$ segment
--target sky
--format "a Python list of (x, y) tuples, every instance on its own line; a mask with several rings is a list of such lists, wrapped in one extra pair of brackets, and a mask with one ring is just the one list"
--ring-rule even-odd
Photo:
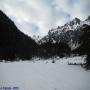
[(75, 18), (76, 17), (81, 19), (82, 20), (86, 19), (90, 14), (90, 0), (0, 0), (0, 9), (10, 17), (14, 22), (19, 29), (26, 34), (32, 37), (34, 35), (38, 35), (42, 37), (46, 35), (51, 28), (55, 28), (55, 27), (64, 25), (67, 22)]

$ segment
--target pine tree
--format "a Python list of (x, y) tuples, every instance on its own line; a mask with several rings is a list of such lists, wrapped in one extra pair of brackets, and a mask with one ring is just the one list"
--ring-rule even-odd
[(83, 30), (83, 34), (81, 38), (81, 44), (82, 42), (80, 49), (81, 47), (81, 51), (85, 54), (87, 55), (86, 62), (86, 68), (89, 69), (90, 69), (90, 26), (87, 26), (87, 24)]

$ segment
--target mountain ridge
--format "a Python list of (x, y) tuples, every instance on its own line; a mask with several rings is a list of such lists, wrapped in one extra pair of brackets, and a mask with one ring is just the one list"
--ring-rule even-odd
[(79, 39), (83, 32), (81, 31), (82, 27), (83, 29), (85, 25), (90, 25), (90, 15), (88, 18), (83, 21), (82, 21), (78, 18), (74, 18), (74, 19), (68, 22), (63, 26), (59, 26), (56, 28), (51, 28), (53, 29), (49, 30), (48, 35), (47, 35), (37, 42), (40, 44), (46, 43), (50, 41), (52, 42), (50, 43), (64, 42), (68, 44), (71, 48), (72, 50), (78, 47), (79, 45)]

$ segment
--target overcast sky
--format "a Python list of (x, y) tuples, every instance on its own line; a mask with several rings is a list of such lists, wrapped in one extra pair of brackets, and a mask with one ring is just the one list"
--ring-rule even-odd
[(15, 23), (18, 28), (22, 31), (30, 36), (37, 35), (43, 36), (46, 35), (50, 28), (55, 27), (59, 25), (60, 26), (64, 24), (70, 20), (76, 17), (80, 18), (82, 20), (86, 19), (90, 14), (90, 0), (0, 0), (0, 9), (4, 11)]

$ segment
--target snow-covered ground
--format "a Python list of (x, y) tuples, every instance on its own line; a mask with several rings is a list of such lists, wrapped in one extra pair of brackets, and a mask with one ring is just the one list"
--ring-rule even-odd
[(73, 59), (76, 62), (83, 63), (84, 59), (84, 57), (75, 57), (71, 58), (65, 58), (61, 59), (57, 58), (57, 61), (54, 63), (52, 63), (52, 60), (48, 60), (44, 61), (43, 60), (37, 61), (39, 60), (29, 61), (12, 62), (10, 63), (0, 62), (0, 87), (18, 87), (20, 88), (16, 90), (90, 90), (90, 71), (85, 71), (85, 69), (78, 65), (67, 65), (69, 61), (71, 64), (71, 60), (73, 63)]

